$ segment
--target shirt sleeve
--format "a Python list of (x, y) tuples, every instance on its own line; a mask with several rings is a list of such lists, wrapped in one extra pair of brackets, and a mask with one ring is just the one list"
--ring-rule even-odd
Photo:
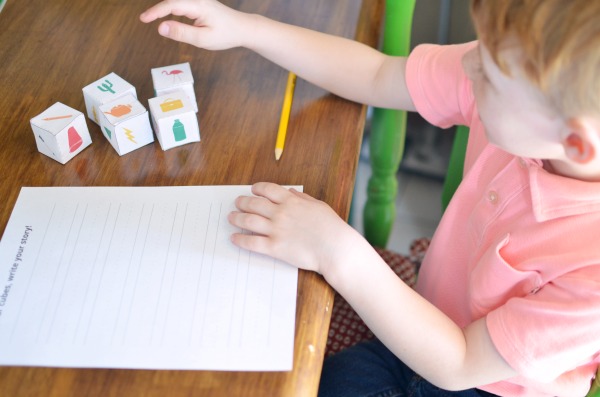
[(474, 101), (470, 81), (462, 69), (462, 59), (464, 54), (477, 45), (476, 41), (470, 43), (455, 45), (440, 45), (424, 44), (416, 47), (411, 53), (407, 62), (406, 79), (409, 92), (418, 112), (430, 123), (444, 129), (456, 125), (468, 125), (473, 116)]

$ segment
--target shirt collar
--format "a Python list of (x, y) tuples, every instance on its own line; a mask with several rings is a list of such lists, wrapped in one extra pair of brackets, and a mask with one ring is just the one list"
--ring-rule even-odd
[(540, 222), (568, 216), (579, 215), (589, 213), (600, 212), (600, 182), (587, 182), (565, 177), (547, 172), (542, 166), (542, 162), (538, 160), (524, 159), (528, 166), (533, 210), (536, 218)]

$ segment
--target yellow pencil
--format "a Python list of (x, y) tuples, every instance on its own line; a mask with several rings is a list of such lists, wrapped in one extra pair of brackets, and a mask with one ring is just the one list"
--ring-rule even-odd
[(292, 101), (294, 93), (296, 81), (296, 76), (293, 72), (289, 72), (283, 104), (281, 114), (280, 122), (275, 146), (275, 156), (276, 160), (279, 160), (283, 152), (287, 130), (288, 125), (291, 111)]

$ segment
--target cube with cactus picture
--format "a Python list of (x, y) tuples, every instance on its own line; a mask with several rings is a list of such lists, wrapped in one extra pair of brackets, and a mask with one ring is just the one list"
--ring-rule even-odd
[(83, 92), (85, 104), (88, 116), (92, 121), (99, 125), (100, 125), (100, 116), (98, 108), (102, 105), (116, 100), (125, 95), (132, 95), (137, 98), (136, 90), (135, 87), (114, 73), (110, 73), (109, 75), (105, 76), (83, 88)]

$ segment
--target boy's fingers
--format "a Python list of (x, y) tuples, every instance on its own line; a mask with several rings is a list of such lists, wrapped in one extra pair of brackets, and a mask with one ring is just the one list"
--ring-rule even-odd
[(261, 235), (268, 235), (271, 229), (270, 226), (269, 221), (263, 217), (258, 215), (239, 212), (233, 211), (228, 216), (228, 220), (232, 225), (251, 232)]
[(235, 204), (237, 208), (244, 212), (256, 214), (262, 216), (266, 218), (271, 218), (275, 210), (274, 205), (270, 200), (260, 197), (245, 196), (241, 196), (236, 199)]
[(186, 5), (187, 1), (164, 1), (155, 5), (144, 12), (140, 16), (140, 21), (147, 23), (170, 15), (187, 17), (191, 19), (195, 19), (198, 17), (196, 8)]
[(320, 201), (309, 195), (303, 192), (301, 192), (293, 188), (290, 188), (289, 191), (297, 196), (302, 198), (305, 199), (313, 201)]
[(268, 246), (269, 242), (267, 237), (256, 235), (251, 235), (239, 233), (233, 233), (230, 238), (233, 244), (241, 248), (262, 254), (269, 254)]
[(167, 16), (171, 14), (171, 8), (166, 2), (162, 2), (155, 5), (143, 12), (140, 16), (140, 21), (147, 23)]
[(273, 183), (267, 182), (260, 182), (252, 185), (252, 192), (258, 196), (264, 197), (277, 204), (282, 203), (286, 198), (290, 196), (289, 190), (279, 185)]

